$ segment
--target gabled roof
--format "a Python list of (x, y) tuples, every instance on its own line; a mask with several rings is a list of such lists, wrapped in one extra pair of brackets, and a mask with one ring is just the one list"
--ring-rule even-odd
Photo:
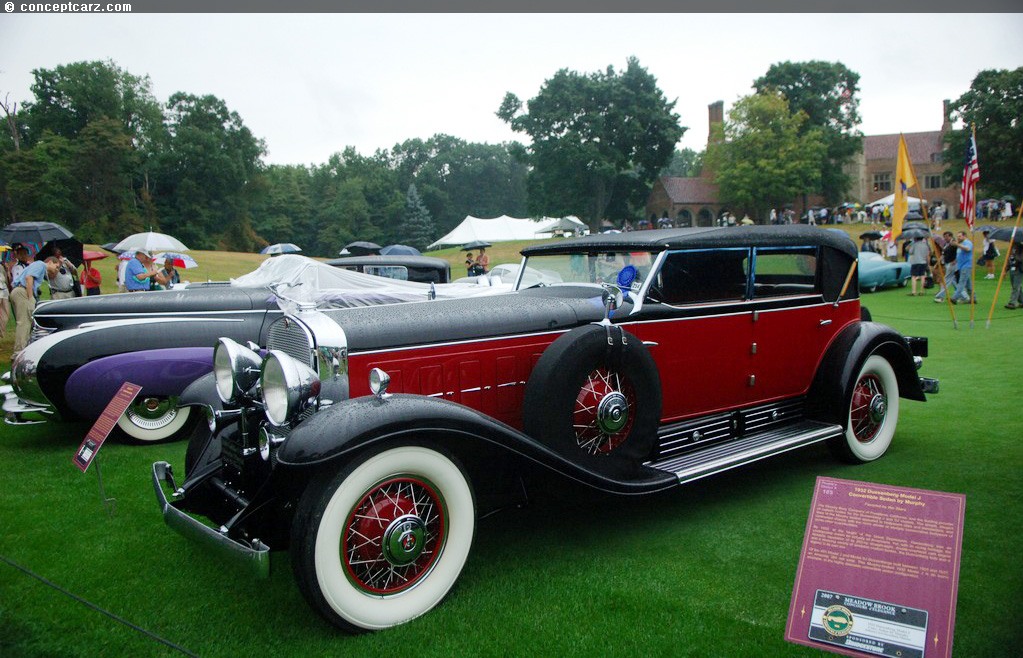
[(707, 178), (699, 177), (673, 177), (665, 176), (660, 179), (671, 201), (678, 204), (709, 203), (717, 203), (719, 193), (717, 185)]
[[(915, 163), (932, 163), (932, 154), (943, 152), (942, 131), (930, 131), (932, 132), (903, 133), (911, 161)], [(884, 135), (864, 136), (863, 141), (864, 156), (866, 160), (896, 160), (898, 149), (899, 134)]]

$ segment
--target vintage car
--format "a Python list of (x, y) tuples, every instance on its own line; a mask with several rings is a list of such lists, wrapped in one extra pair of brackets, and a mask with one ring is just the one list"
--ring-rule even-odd
[(450, 264), (444, 259), (418, 255), (365, 255), (361, 256), (349, 256), (325, 261), (328, 265), (369, 274), (400, 280), (427, 283), (447, 283), (451, 281)]
[(428, 300), (439, 297), (492, 293), (477, 286), (420, 284), (386, 279), (336, 268), (299, 255), (284, 255), (265, 260), (255, 271), (228, 282), (197, 283), (167, 291), (85, 297), (41, 303), (34, 314), (34, 341), (12, 360), (11, 391), (2, 404), (7, 423), (37, 422), (56, 411), (63, 419), (96, 419), (125, 380), (144, 387), (118, 422), (117, 428), (128, 440), (145, 443), (185, 437), (197, 419), (190, 407), (178, 408), (177, 397), (188, 384), (212, 370), (213, 345), (222, 336), (241, 342), (265, 343), (271, 323), (283, 315), (275, 291), (290, 291), (286, 294), (336, 308)]
[(881, 288), (892, 287), (904, 287), (910, 276), (910, 266), (908, 262), (892, 262), (875, 252), (865, 252), (861, 251), (858, 255), (858, 268), (859, 290), (864, 291), (874, 292)]
[(172, 528), (268, 573), (270, 551), (290, 549), (294, 576), (308, 603), (334, 625), (355, 632), (389, 628), (423, 614), (438, 604), (456, 581), (469, 555), (478, 517), (520, 502), (537, 473), (601, 491), (629, 495), (657, 492), (817, 442), (826, 442), (846, 461), (868, 462), (884, 455), (895, 434), (900, 398), (923, 401), (938, 381), (918, 376), (928, 340), (904, 337), (887, 326), (862, 320), (855, 274), (856, 248), (846, 236), (810, 226), (749, 227), (654, 230), (553, 241), (524, 249), (524, 266), (558, 273), (564, 283), (526, 287), (490, 297), (331, 310), (304, 307), (275, 320), (260, 351), (223, 337), (215, 348), (214, 371), (184, 391), (182, 403), (204, 407), (209, 423), (194, 433), (186, 450), (183, 479), (176, 480), (169, 462), (153, 463), (152, 481), (163, 518)]

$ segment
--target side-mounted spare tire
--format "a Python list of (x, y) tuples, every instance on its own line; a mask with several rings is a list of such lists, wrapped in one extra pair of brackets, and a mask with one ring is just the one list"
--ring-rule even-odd
[(593, 324), (577, 328), (558, 338), (541, 355), (527, 382), (522, 413), (525, 432), (565, 456), (576, 461), (596, 460), (634, 466), (650, 458), (656, 439), (662, 404), (661, 389), (656, 365), (648, 349), (638, 338), (617, 326)]

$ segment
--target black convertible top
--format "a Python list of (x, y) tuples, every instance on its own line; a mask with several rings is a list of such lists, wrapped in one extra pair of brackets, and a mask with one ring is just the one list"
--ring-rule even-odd
[(761, 246), (790, 246), (823, 245), (839, 250), (855, 259), (858, 247), (847, 234), (839, 230), (800, 225), (764, 226), (755, 225), (732, 227), (712, 227), (646, 230), (612, 234), (601, 234), (546, 242), (522, 249), (523, 256), (581, 253), (594, 250), (603, 251), (638, 250), (658, 252), (671, 249)]

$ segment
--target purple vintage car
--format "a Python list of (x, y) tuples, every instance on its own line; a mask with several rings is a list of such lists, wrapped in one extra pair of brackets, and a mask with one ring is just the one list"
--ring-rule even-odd
[(118, 421), (118, 430), (130, 441), (144, 443), (184, 438), (198, 417), (190, 407), (178, 408), (178, 397), (187, 385), (212, 369), (213, 345), (224, 335), (242, 343), (265, 344), (270, 324), (283, 315), (282, 306), (312, 304), (319, 307), (340, 308), (427, 300), (442, 297), (493, 293), (483, 287), (460, 284), (433, 285), (392, 280), (333, 267), (299, 255), (285, 255), (265, 260), (257, 270), (229, 282), (200, 283), (157, 292), (86, 297), (41, 303), (36, 310), (34, 340), (13, 359), (10, 377), (13, 390), (6, 392), (3, 408), (7, 424), (38, 422), (56, 412), (62, 419), (96, 419), (125, 380), (142, 386), (142, 391)]

